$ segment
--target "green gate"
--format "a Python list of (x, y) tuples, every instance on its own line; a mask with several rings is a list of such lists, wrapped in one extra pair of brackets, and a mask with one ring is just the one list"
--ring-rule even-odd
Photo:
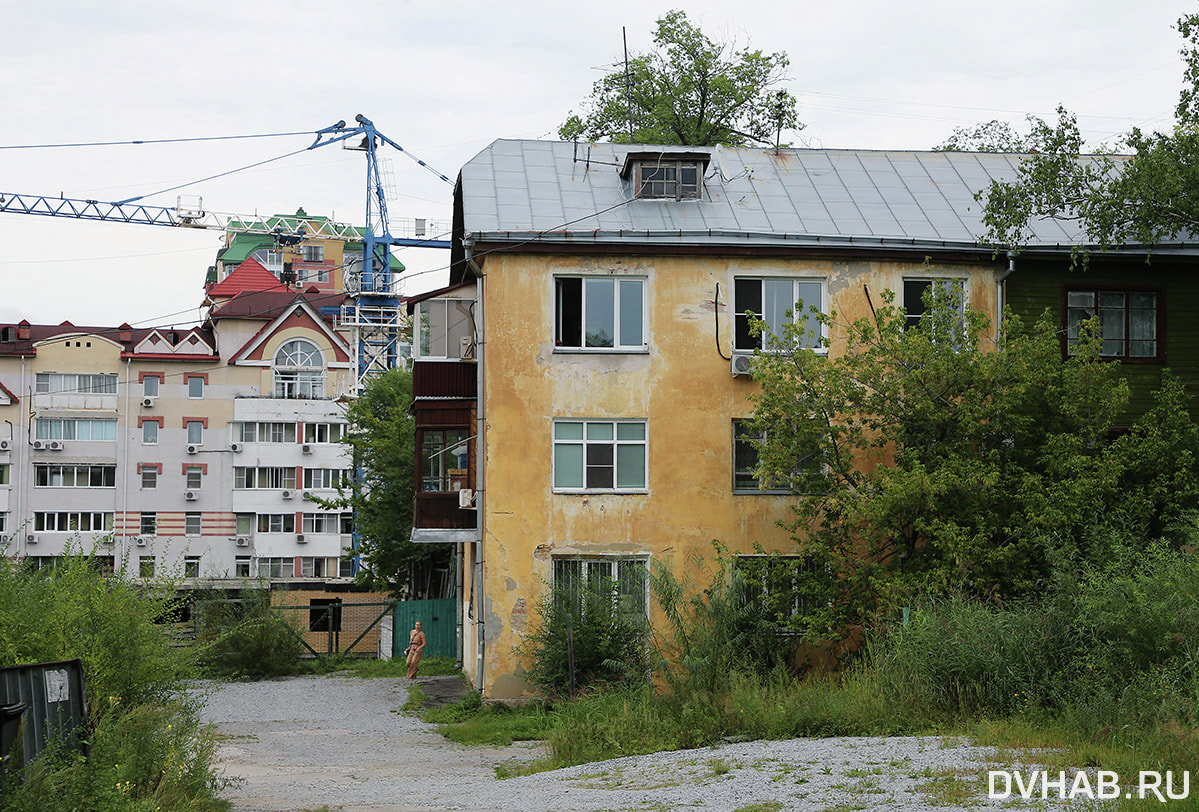
[(457, 657), (457, 600), (453, 598), (444, 599), (401, 601), (395, 604), (393, 643), (393, 657), (403, 659), (403, 653), (408, 644), (409, 634), (416, 621), (420, 620), (427, 640), (424, 656)]

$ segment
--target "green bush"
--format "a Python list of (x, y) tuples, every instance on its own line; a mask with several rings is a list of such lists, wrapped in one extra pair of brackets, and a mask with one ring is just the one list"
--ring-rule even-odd
[(213, 769), (216, 738), (212, 730), (200, 723), (197, 705), (187, 697), (187, 679), (195, 674), (191, 651), (171, 647), (166, 629), (155, 621), (170, 616), (178, 605), (174, 584), (146, 585), (103, 575), (94, 557), (68, 554), (55, 568), (41, 571), (0, 558), (0, 666), (79, 658), (83, 663), (88, 714), (89, 758), (51, 747), (23, 770), (6, 775), (0, 788), (0, 810), (11, 812), (65, 812), (76, 810), (148, 812), (162, 808), (180, 812), (208, 812), (229, 807), (215, 796), (221, 784)]
[(223, 677), (238, 677), (254, 679), (300, 673), (303, 647), (301, 632), (286, 614), (272, 610), (268, 591), (251, 591), (238, 600), (214, 599), (197, 604), (201, 662), (210, 673)]
[(537, 618), (519, 649), (520, 654), (532, 660), (527, 679), (554, 695), (569, 694), (572, 674), (569, 666), (568, 637), (573, 644), (573, 678), (576, 689), (629, 682), (644, 682), (649, 668), (646, 645), (648, 630), (646, 619), (638, 612), (623, 611), (616, 598), (618, 586), (610, 581), (575, 589), (555, 586), (544, 591), (537, 605)]
[(874, 664), (889, 687), (889, 692), (910, 707), (956, 715), (1010, 713), (1031, 703), (1042, 703), (1058, 675), (1076, 653), (1075, 640), (1065, 619), (1043, 606), (1022, 603), (1000, 608), (961, 599), (950, 599), (912, 611), (909, 624), (893, 627), (876, 653)]

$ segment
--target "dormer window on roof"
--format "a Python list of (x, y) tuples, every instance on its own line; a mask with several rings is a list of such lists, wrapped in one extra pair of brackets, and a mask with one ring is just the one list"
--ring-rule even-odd
[(711, 156), (705, 152), (690, 153), (630, 153), (626, 158), (621, 175), (632, 180), (636, 198), (673, 200), (702, 199), (702, 175)]

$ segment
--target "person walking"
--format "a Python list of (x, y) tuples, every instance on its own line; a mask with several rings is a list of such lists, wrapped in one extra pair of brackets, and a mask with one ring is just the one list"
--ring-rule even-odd
[(427, 643), (425, 634), (422, 630), (422, 625), (421, 621), (416, 621), (414, 629), (410, 631), (410, 641), (407, 650), (407, 663), (408, 669), (407, 676), (411, 679), (415, 679), (423, 652)]

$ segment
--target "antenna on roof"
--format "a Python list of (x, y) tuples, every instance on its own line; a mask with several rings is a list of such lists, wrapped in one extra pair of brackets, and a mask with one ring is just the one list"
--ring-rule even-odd
[(633, 116), (631, 94), (631, 80), (629, 66), (627, 43), (627, 34), (626, 27), (622, 26), (622, 37), (624, 52), (624, 61), (626, 85), (626, 108), (628, 116), (629, 136), (629, 144), (634, 143), (633, 124)]

